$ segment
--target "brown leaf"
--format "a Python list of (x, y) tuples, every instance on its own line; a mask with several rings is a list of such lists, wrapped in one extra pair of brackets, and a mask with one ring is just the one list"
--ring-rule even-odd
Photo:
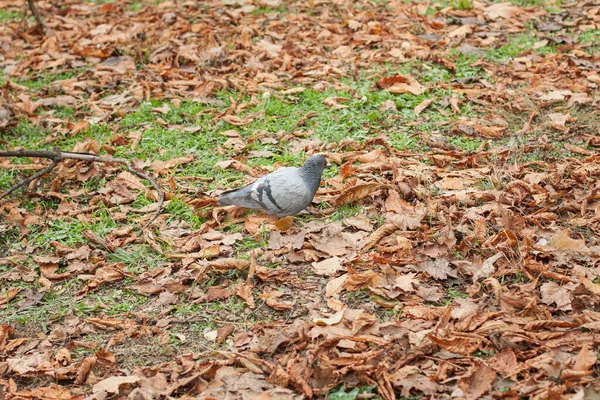
[(341, 276), (333, 279), (332, 279), (327, 283), (326, 288), (326, 292), (325, 290), (326, 297), (330, 297), (340, 293), (343, 291), (344, 285), (345, 282), (348, 277), (348, 273)]
[(555, 248), (563, 250), (576, 250), (580, 249), (585, 245), (585, 241), (580, 239), (572, 239), (569, 235), (570, 231), (567, 229), (563, 230), (553, 237), (550, 243)]
[(114, 395), (119, 395), (122, 389), (128, 386), (133, 386), (140, 382), (142, 378), (135, 376), (112, 376), (97, 383), (93, 386), (92, 391), (94, 393), (106, 393)]
[(209, 262), (208, 265), (218, 270), (223, 270), (223, 271), (227, 270), (236, 269), (240, 271), (247, 270), (250, 266), (250, 262), (249, 260), (230, 258), (220, 258)]
[(213, 258), (219, 256), (222, 248), (218, 245), (211, 245), (204, 247), (201, 251), (193, 253), (181, 254), (177, 253), (175, 254), (169, 254), (169, 258), (186, 259), (186, 258), (193, 259), (202, 259)]
[(292, 216), (289, 216), (282, 218), (274, 222), (274, 225), (281, 231), (285, 231), (289, 230), (292, 226), (294, 220)]
[(234, 329), (233, 325), (230, 324), (217, 328), (217, 337), (216, 339), (218, 343), (224, 342), (227, 337), (232, 333), (233, 333)]
[(575, 360), (575, 363), (573, 367), (574, 371), (586, 371), (593, 367), (597, 362), (597, 354), (594, 350), (590, 349), (588, 344), (586, 342), (582, 347)]
[(264, 300), (266, 304), (278, 311), (290, 310), (294, 307), (292, 304), (284, 303), (278, 299), (284, 295), (284, 293), (277, 290), (271, 290), (267, 291), (260, 295), (260, 298)]
[(461, 132), (466, 134), (470, 136), (481, 136), (487, 138), (498, 139), (503, 137), (507, 127), (499, 126), (486, 126), (473, 122), (462, 122), (464, 123), (458, 124), (457, 129)]
[(451, 352), (468, 356), (480, 348), (484, 341), (482, 337), (476, 335), (462, 334), (458, 334), (448, 337), (439, 337), (432, 334), (427, 334), (428, 337), (436, 344), (446, 350)]
[(423, 101), (418, 105), (414, 108), (414, 112), (417, 116), (428, 107), (435, 101), (435, 98), (430, 98), (432, 99), (427, 99)]
[(195, 155), (189, 153), (188, 155), (166, 161), (154, 160), (150, 166), (157, 174), (162, 175), (166, 174), (172, 169), (177, 166), (187, 164), (191, 162), (195, 159)]
[(505, 348), (498, 352), (494, 356), (488, 363), (490, 366), (492, 368), (506, 378), (515, 374), (518, 366), (518, 362), (515, 354), (513, 349), (509, 348)]
[(467, 400), (476, 400), (491, 389), (496, 377), (496, 372), (487, 365), (481, 362), (476, 362), (473, 366), (468, 376), (462, 376), (458, 383), (464, 393)]
[[(443, 391), (443, 387), (434, 381), (432, 377), (426, 376), (413, 370), (407, 373), (401, 369), (394, 372), (391, 378), (392, 383), (394, 387), (402, 388), (400, 393), (403, 398), (410, 398), (416, 392), (421, 392), (430, 398), (435, 397), (439, 392)], [(416, 373), (409, 373), (414, 371)]]
[(521, 12), (521, 9), (510, 2), (503, 2), (501, 3), (496, 3), (486, 7), (484, 10), (485, 14), (489, 19), (494, 20), (499, 19), (497, 18), (509, 19), (513, 17), (518, 13)]
[(345, 270), (341, 263), (343, 261), (339, 258), (334, 256), (334, 257), (326, 259), (322, 261), (314, 263), (312, 265), (318, 275), (326, 275), (330, 276), (341, 270)]
[(88, 377), (91, 370), (96, 363), (97, 357), (93, 356), (91, 357), (87, 357), (82, 360), (79, 364), (78, 369), (77, 367), (76, 374), (75, 383), (79, 385), (84, 384)]
[(255, 308), (255, 304), (252, 292), (252, 290), (254, 286), (246, 283), (240, 282), (237, 286), (235, 290), (236, 295), (244, 300), (250, 309), (254, 309)]
[(331, 315), (328, 317), (317, 317), (313, 319), (313, 322), (317, 324), (318, 325), (326, 325), (328, 326), (335, 325), (341, 322), (344, 316), (345, 309), (340, 311), (335, 313), (336, 314)]
[(73, 397), (69, 389), (65, 387), (54, 384), (51, 384), (50, 386), (32, 389), (19, 392), (13, 393), (11, 397), (22, 399), (49, 400), (69, 400)]
[(2, 308), (12, 300), (16, 297), (16, 295), (22, 290), (19, 288), (12, 288), (7, 290), (3, 293), (0, 293), (0, 308)]
[(388, 90), (391, 93), (398, 94), (402, 94), (409, 93), (415, 95), (419, 95), (423, 94), (427, 89), (423, 86), (415, 79), (411, 76), (395, 75), (395, 76), (384, 78), (377, 82), (377, 84), (380, 88)]
[(571, 293), (575, 289), (577, 285), (573, 283), (569, 283), (561, 286), (555, 282), (549, 281), (542, 284), (540, 288), (541, 300), (544, 304), (555, 304), (560, 310), (567, 311), (572, 309), (571, 305), (572, 301)]
[(347, 203), (353, 202), (361, 199), (366, 197), (375, 191), (381, 188), (387, 186), (377, 183), (368, 183), (354, 186), (344, 189), (334, 202), (335, 206), (341, 206)]
[(573, 145), (568, 143), (564, 143), (564, 145), (565, 149), (574, 153), (589, 156), (596, 154), (594, 151), (588, 150), (583, 148), (579, 146)]
[(215, 287), (209, 287), (206, 293), (206, 302), (211, 302), (215, 300), (220, 300), (225, 299), (230, 297), (235, 293), (227, 289)]
[(328, 106), (332, 108), (333, 109), (339, 109), (348, 108), (349, 106), (341, 104), (339, 103), (347, 102), (350, 100), (345, 98), (339, 97), (329, 97), (322, 101), (323, 104)]
[(295, 234), (291, 235), (283, 235), (278, 231), (273, 231), (269, 237), (268, 244), (270, 249), (277, 250), (282, 248), (286, 248), (289, 250), (301, 249), (304, 244), (304, 242), (306, 231), (301, 231)]

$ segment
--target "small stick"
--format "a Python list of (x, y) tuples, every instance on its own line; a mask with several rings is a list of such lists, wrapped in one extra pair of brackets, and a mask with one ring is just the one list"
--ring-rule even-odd
[(35, 174), (23, 180), (10, 188), (5, 192), (0, 195), (0, 200), (13, 192), (21, 187), (22, 187), (39, 178), (53, 170), (58, 164), (60, 160), (53, 160), (52, 164), (46, 167)]
[(28, 8), (32, 13), (35, 19), (40, 25), (42, 29), (42, 31), (45, 35), (51, 31), (51, 30), (47, 25), (38, 10), (34, 0), (26, 0), (26, 1)]
[(159, 202), (158, 207), (154, 215), (144, 226), (150, 225), (160, 214), (164, 201), (164, 194), (157, 183), (151, 176), (144, 173), (133, 168), (129, 160), (121, 158), (104, 157), (89, 153), (63, 152), (57, 149), (52, 151), (21, 150), (4, 151), (0, 151), (0, 157), (31, 157), (51, 159), (53, 162), (47, 167), (35, 174), (23, 180), (10, 188), (0, 196), (0, 200), (21, 187), (28, 184), (34, 180), (52, 171), (61, 161), (69, 159), (95, 162), (110, 163), (117, 163), (125, 165), (129, 172), (137, 176), (150, 182), (150, 183), (157, 192), (159, 197)]

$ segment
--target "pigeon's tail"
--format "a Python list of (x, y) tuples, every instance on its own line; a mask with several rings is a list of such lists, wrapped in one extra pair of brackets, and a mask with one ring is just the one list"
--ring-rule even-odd
[(252, 199), (251, 193), (249, 189), (249, 185), (241, 188), (226, 191), (221, 194), (218, 199), (218, 204), (222, 206), (229, 205), (234, 205), (249, 208), (264, 208), (264, 205)]
[(231, 190), (221, 194), (218, 198), (218, 206), (236, 205), (235, 202), (236, 192), (239, 190)]

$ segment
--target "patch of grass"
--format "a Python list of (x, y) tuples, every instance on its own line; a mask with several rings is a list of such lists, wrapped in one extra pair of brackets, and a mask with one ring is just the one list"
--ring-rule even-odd
[(149, 270), (161, 267), (167, 261), (164, 256), (158, 253), (149, 246), (147, 245), (131, 245), (126, 248), (117, 248), (114, 253), (108, 253), (108, 260), (111, 262), (121, 262), (126, 265), (126, 271), (131, 273), (140, 274)]
[(453, 136), (448, 138), (448, 143), (456, 147), (458, 147), (469, 152), (473, 152), (477, 150), (484, 142), (481, 140), (464, 136)]
[(185, 221), (190, 227), (190, 228), (195, 230), (199, 228), (200, 226), (205, 220), (200, 217), (194, 213), (193, 207), (185, 203), (178, 198), (177, 197), (173, 197), (163, 212), (170, 214), (166, 221), (170, 224), (176, 221)]
[(23, 14), (21, 12), (13, 10), (1, 9), (0, 10), (0, 22), (7, 22), (20, 20), (23, 18)]
[(53, 115), (58, 118), (63, 119), (72, 119), (74, 116), (76, 112), (74, 108), (70, 107), (53, 107), (52, 112)]
[(594, 47), (594, 50), (598, 50), (595, 48), (600, 45), (600, 30), (590, 29), (582, 33), (578, 36), (578, 40), (582, 47), (590, 47), (590, 46)]
[(90, 315), (96, 313), (101, 313), (112, 316), (135, 311), (141, 306), (149, 301), (147, 297), (133, 291), (117, 286), (110, 286), (106, 287), (102, 287), (99, 291), (87, 294), (83, 301), (79, 303), (79, 311), (84, 315)]
[(18, 305), (18, 301), (13, 301), (9, 303), (7, 307), (0, 315), (0, 323), (4, 323), (17, 324), (23, 327), (30, 327), (37, 332), (41, 326), (44, 332), (48, 332), (48, 325), (54, 321), (61, 320), (67, 316), (76, 315), (80, 315), (78, 302), (72, 301), (82, 286), (78, 278), (74, 278), (55, 285), (52, 291), (48, 291), (40, 301), (36, 305), (17, 312)]
[(15, 82), (30, 89), (35, 91), (39, 91), (43, 89), (48, 89), (50, 83), (56, 81), (69, 79), (75, 76), (78, 71), (79, 70), (69, 71), (57, 73), (42, 73), (27, 79), (17, 79)]
[(494, 356), (495, 352), (493, 350), (489, 350), (481, 349), (482, 350), (478, 350), (471, 355), (474, 357), (479, 357), (477, 358), (487, 359)]
[(359, 213), (362, 208), (360, 205), (353, 203), (348, 203), (336, 208), (335, 212), (330, 216), (331, 220), (335, 221), (339, 221), (347, 218), (355, 216)]
[(237, 255), (240, 256), (244, 253), (259, 248), (268, 248), (263, 241), (257, 241), (253, 236), (249, 235), (248, 236), (244, 236), (244, 238), (236, 244), (235, 248), (241, 254)]
[(92, 217), (95, 222), (90, 224), (80, 221), (75, 218), (65, 218), (48, 221), (44, 227), (36, 226), (31, 226), (33, 238), (31, 240), (32, 244), (46, 250), (50, 249), (50, 241), (57, 241), (70, 247), (74, 247), (75, 245), (88, 242), (82, 232), (89, 229), (100, 237), (105, 236), (118, 226), (116, 222), (112, 219), (109, 211), (103, 208), (92, 213)]
[(419, 149), (419, 145), (417, 141), (414, 137), (403, 132), (394, 132), (389, 134), (390, 140), (390, 144), (395, 148), (399, 150), (406, 151), (411, 151)]
[(288, 13), (289, 11), (287, 5), (282, 5), (280, 6), (275, 8), (269, 7), (258, 7), (251, 12), (251, 14), (257, 15), (261, 15), (275, 13)]
[(467, 298), (469, 295), (465, 292), (460, 289), (460, 288), (453, 287), (448, 289), (447, 288), (446, 294), (440, 301), (442, 304), (447, 305), (451, 304), (456, 298)]
[(469, 10), (473, 8), (473, 5), (471, 0), (455, 0), (457, 1), (453, 2), (453, 7), (454, 9), (463, 10)]
[[(534, 31), (530, 31), (525, 33), (520, 34), (507, 38), (508, 43), (507, 43), (497, 48), (487, 50), (486, 59), (491, 62), (504, 63), (518, 56), (527, 51), (534, 49), (536, 43), (540, 41), (540, 39), (536, 37)], [(554, 53), (557, 48), (553, 45), (549, 44), (536, 49), (536, 52), (541, 53)]]
[(380, 397), (373, 392), (377, 386), (366, 386), (357, 387), (349, 391), (348, 391), (344, 385), (341, 385), (327, 394), (327, 399), (332, 400), (354, 400), (360, 398), (380, 399)]
[(556, 12), (561, 10), (562, 4), (562, 0), (510, 0), (510, 2), (514, 4), (522, 7), (526, 7), (539, 6), (544, 7), (547, 11), (552, 12)]

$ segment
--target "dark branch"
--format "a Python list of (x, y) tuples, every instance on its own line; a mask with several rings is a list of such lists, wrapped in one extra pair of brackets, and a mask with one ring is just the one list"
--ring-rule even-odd
[(53, 160), (52, 164), (49, 165), (43, 169), (31, 176), (22, 180), (22, 181), (8, 189), (8, 190), (0, 195), (0, 200), (7, 196), (16, 190), (43, 176), (51, 171), (57, 166), (60, 161), (58, 160)]
[(68, 159), (107, 163), (116, 163), (125, 165), (129, 172), (137, 176), (150, 182), (150, 183), (157, 192), (159, 197), (159, 202), (158, 207), (154, 215), (146, 224), (146, 227), (155, 220), (161, 212), (164, 201), (164, 194), (156, 181), (150, 176), (132, 167), (129, 160), (121, 158), (104, 157), (89, 153), (63, 152), (58, 150), (50, 151), (40, 151), (19, 149), (21, 150), (0, 151), (0, 157), (31, 157), (51, 159), (53, 162), (47, 167), (13, 186), (0, 196), (0, 200), (21, 187), (50, 172), (62, 161)]
[(26, 0), (28, 8), (32, 13), (35, 19), (40, 25), (44, 34), (47, 34), (50, 30), (50, 29), (45, 22), (38, 10), (34, 0)]

